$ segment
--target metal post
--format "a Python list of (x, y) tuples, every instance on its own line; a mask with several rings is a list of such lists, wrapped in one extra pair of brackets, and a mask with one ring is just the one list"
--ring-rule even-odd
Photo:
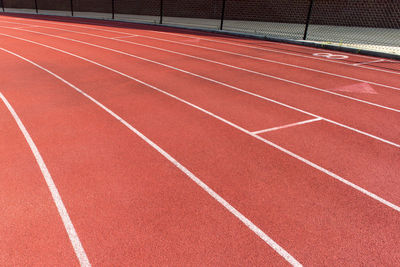
[(70, 0), (71, 16), (73, 17), (74, 15), (73, 2), (73, 0)]
[(38, 14), (38, 11), (37, 0), (33, 1), (35, 2), (35, 6), (36, 14)]
[(310, 0), (310, 3), (307, 17), (305, 29), (304, 33), (303, 40), (306, 40), (307, 36), (308, 29), (311, 16), (314, 0)]
[(116, 18), (115, 17), (115, 0), (112, 0), (112, 19)]
[(222, 7), (221, 17), (220, 26), (220, 30), (223, 30), (223, 26), (224, 18), (225, 10), (226, 0), (223, 0)]
[(160, 0), (160, 24), (164, 23), (163, 22), (163, 0)]

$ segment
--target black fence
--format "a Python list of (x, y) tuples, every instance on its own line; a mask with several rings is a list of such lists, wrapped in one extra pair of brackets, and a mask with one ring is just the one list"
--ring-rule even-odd
[(8, 11), (29, 11), (42, 14), (54, 14), (113, 19), (200, 28), (207, 28), (289, 39), (298, 39), (347, 44), (357, 44), (394, 47), (400, 47), (400, 0), (0, 0), (3, 10)]

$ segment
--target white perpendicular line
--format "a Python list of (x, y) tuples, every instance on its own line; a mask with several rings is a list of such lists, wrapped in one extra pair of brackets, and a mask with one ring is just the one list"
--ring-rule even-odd
[(138, 130), (118, 115), (98, 101), (71, 83), (56, 74), (34, 62), (20, 55), (0, 47), (0, 49), (25, 61), (48, 73), (69, 86), (85, 97), (87, 98), (116, 119), (138, 136), (154, 149), (157, 151), (192, 180), (238, 219), (260, 238), (272, 248), (281, 256), (293, 266), (302, 266), (298, 261), (277, 243), (247, 218), (201, 180), (197, 177), (184, 166), (164, 150)]
[(381, 62), (386, 60), (384, 59), (379, 59), (377, 60), (372, 61), (357, 63), (351, 65), (355, 66), (364, 65), (366, 64), (375, 63)]
[[(140, 37), (157, 40), (188, 46), (229, 54), (244, 57), (262, 61), (269, 62), (282, 65), (306, 70), (347, 79), (371, 84), (392, 89), (396, 90), (400, 90), (400, 88), (392, 86), (365, 80), (324, 71), (302, 66), (286, 63), (269, 59), (262, 58), (225, 50), (192, 44), (184, 42), (176, 41), (167, 39), (159, 38), (153, 36), (141, 35), (135, 35), (136, 37)], [(80, 28), (109, 32), (117, 33), (122, 34), (131, 34), (129, 33), (112, 30), (106, 29), (100, 29), (78, 25), (63, 23), (41, 22), (54, 25), (63, 25)], [(92, 34), (88, 33), (78, 32), (70, 30), (59, 28), (50, 27), (42, 26), (38, 26), (44, 28), (49, 28), (66, 31), (78, 33), (91, 36), (96, 36), (102, 38), (118, 40), (120, 38), (128, 38), (132, 36), (114, 37), (109, 37)], [(125, 40), (120, 40), (121, 42), (125, 42), (161, 50), (172, 53), (178, 53), (176, 51), (169, 50), (134, 42), (130, 42)], [(26, 25), (25, 23), (21, 23), (11, 22), (2, 21), (2, 22)], [(180, 53), (179, 54), (186, 56), (193, 57), (193, 56)], [(338, 95), (344, 96), (340, 94)]]
[[(31, 137), (17, 114), (11, 105), (7, 100), (4, 95), (0, 92), (0, 97), (8, 109), (12, 116), (16, 122), (20, 130), (24, 136), (33, 154), (45, 180), (63, 223), (67, 233), (76, 255), (79, 261), (81, 266), (87, 267), (91, 266), (91, 265), (83, 247), (77, 234), (72, 222), (64, 205), (61, 197), (55, 184), (49, 171), (39, 151)], [(4, 52), (9, 52), (1, 48)]]
[(259, 134), (272, 131), (283, 129), (291, 127), (296, 126), (313, 122), (318, 121), (323, 119), (319, 117), (313, 119), (302, 121), (294, 123), (288, 124), (281, 126), (265, 129), (253, 132), (251, 133), (254, 134)]
[[(400, 212), (400, 208), (394, 204), (374, 194), (359, 186), (320, 166), (290, 151), (282, 147), (243, 128), (215, 114), (196, 105), (167, 92), (160, 89), (159, 88), (142, 81), (123, 73), (101, 64), (85, 58), (70, 53), (65, 51), (54, 48), (56, 50), (64, 53), (81, 59), (116, 73), (141, 84), (175, 99), (211, 116), (212, 117), (225, 123), (269, 145), (291, 156), (316, 169), (347, 185), (368, 196), (395, 210)], [(9, 52), (24, 59), (42, 69), (42, 67), (31, 61), (11, 52)], [(71, 84), (58, 76), (56, 77), (69, 85)], [(325, 119), (321, 117), (315, 116), (317, 118)], [(346, 128), (348, 126), (342, 125)], [(50, 72), (53, 76), (54, 74)]]
[[(243, 93), (265, 100), (288, 108), (309, 115), (313, 117), (320, 117), (326, 121), (336, 125), (380, 141), (393, 146), (400, 148), (400, 144), (398, 144), (393, 142), (379, 137), (354, 128), (332, 120), (323, 117), (281, 102), (245, 90), (210, 78), (177, 68), (158, 62), (121, 51), (85, 42), (55, 35), (44, 33), (32, 31), (27, 31), (43, 35), (51, 36), (57, 38), (71, 41), (88, 45), (117, 53), (149, 62), (168, 68), (180, 71), (189, 75), (212, 82)], [(0, 35), (6, 36), (20, 40), (32, 43), (55, 50), (84, 60), (100, 66), (105, 66), (98, 63), (88, 59), (65, 51), (60, 49), (37, 42), (30, 40), (14, 36), (8, 34), (0, 33)], [(111, 68), (105, 67), (109, 69)]]

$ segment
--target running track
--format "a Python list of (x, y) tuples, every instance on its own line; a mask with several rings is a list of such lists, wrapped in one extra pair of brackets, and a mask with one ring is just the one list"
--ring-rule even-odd
[(298, 46), (169, 28), (84, 19), (5, 14), (0, 15), (0, 204), (0, 237), (0, 266), (147, 265), (258, 265), (376, 265), (393, 266), (400, 265), (400, 98), (400, 62)]

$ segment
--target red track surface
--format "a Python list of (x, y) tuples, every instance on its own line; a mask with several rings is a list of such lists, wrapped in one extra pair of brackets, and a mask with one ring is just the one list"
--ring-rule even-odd
[[(0, 19), (0, 90), (17, 114), (35, 143), (52, 177), (90, 263), (96, 265), (283, 265), (296, 262), (307, 265), (400, 265), (400, 183), (400, 62), (389, 62), (352, 65), (377, 60), (375, 58), (267, 42), (151, 26), (78, 19), (2, 15)], [(1, 228), (0, 265), (27, 266), (79, 265), (78, 260), (39, 167), (9, 109), (0, 100), (0, 172)], [(86, 96), (78, 92), (77, 87), (120, 117), (176, 160), (175, 163)], [(179, 166), (183, 166), (221, 197), (227, 204), (192, 180)], [(314, 53), (340, 54), (349, 57), (342, 60), (321, 58)], [(250, 223), (244, 224), (229, 205), (237, 209)], [(263, 234), (278, 244), (278, 248), (260, 238)], [(303, 121), (307, 123), (284, 128), (269, 129)], [(284, 252), (296, 260), (286, 261)], [(256, 225), (262, 233), (253, 230)]]

